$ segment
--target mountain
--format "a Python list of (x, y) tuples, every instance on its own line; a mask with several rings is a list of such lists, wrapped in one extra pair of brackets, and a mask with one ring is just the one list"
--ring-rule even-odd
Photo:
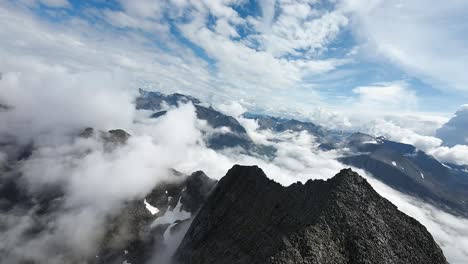
[(163, 108), (163, 104), (165, 103), (172, 106), (176, 106), (180, 103), (191, 103), (195, 105), (200, 104), (200, 100), (197, 99), (191, 96), (176, 93), (168, 95), (165, 95), (159, 92), (151, 92), (141, 89), (139, 90), (140, 96), (137, 97), (135, 102), (137, 111), (139, 109), (153, 110), (157, 111)]
[(468, 105), (463, 105), (455, 114), (449, 121), (436, 131), (436, 137), (437, 137), (443, 140), (443, 144), (451, 147), (457, 145), (468, 145)]
[(296, 132), (306, 131), (312, 135), (319, 137), (325, 137), (328, 131), (322, 127), (313, 123), (309, 122), (305, 122), (297, 120), (270, 116), (266, 115), (262, 115), (250, 113), (245, 113), (243, 116), (250, 119), (255, 119), (258, 124), (260, 129), (267, 129), (271, 130), (275, 132), (283, 132), (289, 130)]
[[(338, 160), (345, 164), (354, 166), (365, 170), (393, 188), (422, 200), (448, 212), (461, 216), (468, 217), (468, 170), (463, 167), (442, 163), (411, 145), (395, 142), (382, 137), (376, 137), (359, 132), (353, 133), (331, 130), (313, 123), (291, 119), (251, 113), (245, 113), (243, 118), (254, 119), (258, 124), (260, 130), (270, 130), (277, 133), (288, 131), (298, 132), (305, 131), (314, 136), (319, 144), (319, 148), (323, 150), (345, 150), (345, 155)], [(193, 97), (179, 94), (165, 95), (155, 92), (140, 91), (142, 99), (137, 99), (137, 108), (156, 109), (164, 104), (176, 106), (178, 102), (190, 102), (195, 105), (198, 119), (206, 120), (213, 128), (227, 127), (234, 133), (216, 134), (208, 139), (207, 145), (214, 149), (221, 149), (227, 147), (237, 147), (249, 153), (264, 154), (269, 157), (275, 157), (275, 147), (264, 147), (256, 145), (250, 139), (245, 130), (235, 118), (223, 114), (210, 107), (202, 106), (200, 100)], [(447, 124), (458, 124), (458, 128), (463, 120), (463, 109), (457, 112), (457, 116)], [(165, 110), (152, 113), (152, 117), (157, 118), (165, 114)]]
[(256, 120), (259, 126), (259, 130), (270, 130), (277, 133), (286, 132), (284, 131), (300, 132), (305, 131), (314, 136), (315, 136), (316, 140), (320, 143), (319, 148), (326, 150), (335, 149), (337, 144), (343, 137), (349, 134), (342, 131), (337, 131), (328, 129), (322, 126), (315, 124), (311, 122), (300, 121), (295, 119), (291, 119), (259, 114), (249, 113), (245, 113), (243, 116), (244, 118)]
[(118, 214), (108, 221), (106, 231), (96, 258), (92, 263), (146, 263), (156, 255), (160, 263), (165, 263), (170, 257), (190, 224), (192, 218), (205, 201), (216, 182), (201, 171), (194, 172), (189, 176), (173, 170), (175, 181), (159, 184), (143, 199), (128, 202)]
[(167, 95), (157, 92), (148, 92), (140, 89), (140, 95), (136, 100), (136, 108), (141, 109), (150, 110), (154, 112), (151, 116), (153, 118), (158, 118), (166, 114), (167, 110), (164, 109), (164, 106), (177, 106), (181, 103), (192, 103), (195, 107), (197, 118), (206, 121), (212, 127), (216, 129), (226, 128), (226, 131), (222, 133), (215, 133), (208, 139), (207, 143), (208, 147), (215, 149), (220, 149), (234, 147), (239, 147), (247, 151), (256, 151), (265, 152), (269, 151), (268, 149), (258, 148), (250, 138), (245, 129), (234, 117), (226, 115), (216, 110), (210, 106), (209, 107), (201, 105), (201, 101), (193, 97), (176, 93)]
[(345, 169), (329, 180), (309, 180), (305, 184), (297, 183), (285, 187), (267, 178), (261, 168), (235, 165), (219, 182), (195, 218), (176, 252), (174, 259), (176, 263), (184, 264), (209, 263), (402, 263), (447, 263), (441, 250), (424, 226), (412, 218), (399, 211), (394, 205), (375, 192), (365, 179), (349, 169)]
[(455, 169), (442, 163), (411, 145), (391, 141), (381, 137), (377, 138), (361, 133), (355, 133), (344, 140), (341, 147), (349, 149), (348, 153), (339, 160), (345, 164), (354, 166), (365, 170), (369, 172), (376, 178), (388, 185), (402, 192), (418, 198), (437, 207), (456, 215), (468, 217), (468, 173), (461, 169)]

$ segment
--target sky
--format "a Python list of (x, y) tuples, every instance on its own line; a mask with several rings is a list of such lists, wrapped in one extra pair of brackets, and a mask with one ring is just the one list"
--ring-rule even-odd
[[(91, 243), (106, 217), (117, 212), (123, 200), (142, 199), (151, 187), (169, 177), (167, 170), (173, 167), (187, 174), (200, 169), (218, 180), (234, 163), (258, 165), (272, 178), (285, 185), (311, 178), (329, 178), (345, 166), (335, 159), (341, 154), (336, 151), (323, 152), (313, 137), (306, 133), (289, 133), (273, 134), (258, 130), (258, 124), (241, 116), (246, 111), (257, 111), (313, 120), (332, 128), (348, 127), (413, 145), (444, 162), (468, 165), (468, 144), (442, 145), (443, 136), (466, 131), (467, 103), (468, 78), (466, 74), (468, 55), (468, 2), (464, 0), (431, 1), (415, 0), (400, 1), (358, 0), (309, 1), (185, 0), (156, 1), (0, 0), (0, 144), (0, 172), (4, 172), (11, 159), (23, 153), (14, 148), (34, 143), (35, 150), (30, 158), (13, 167), (22, 177), (26, 189), (33, 193), (51, 184), (61, 186), (65, 192), (64, 202), (54, 215), (40, 220), (48, 224), (46, 232), (35, 239), (25, 241), (19, 234), (36, 225), (35, 208), (13, 214), (0, 214), (0, 221), (9, 225), (0, 234), (8, 239), (0, 241), (0, 251), (10, 252), (13, 258), (27, 254), (46, 263), (64, 263), (71, 256), (92, 255), (95, 244)], [(135, 110), (134, 100), (139, 88), (190, 94), (237, 118), (257, 145), (275, 146), (279, 150), (276, 159), (267, 160), (230, 150), (215, 152), (204, 145), (204, 137), (212, 132), (206, 122), (197, 119), (193, 106), (185, 105), (171, 110), (164, 118), (148, 119), (149, 113)], [(468, 220), (455, 217), (389, 188), (360, 170), (377, 191), (427, 227), (452, 263), (464, 263), (468, 255)], [(77, 139), (75, 134), (85, 127), (93, 127), (99, 130), (122, 128), (132, 135), (127, 145), (108, 152), (99, 138)], [(436, 132), (456, 111), (457, 115), (436, 138)], [(58, 245), (65, 254), (55, 254)], [(109, 182), (108, 175), (112, 175), (115, 181)], [(456, 142), (468, 142), (465, 137)]]
[(147, 89), (191, 94), (211, 103), (239, 100), (250, 110), (282, 113), (295, 111), (310, 117), (322, 110), (364, 115), (409, 114), (449, 117), (468, 100), (468, 76), (465, 72), (468, 62), (468, 20), (468, 2), (463, 0), (436, 1), (414, 0), (403, 1), (315, 0), (162, 0), (116, 1), (94, 0), (87, 1), (69, 0), (0, 0), (0, 60), (0, 72), (19, 71), (76, 72), (117, 71), (132, 75), (135, 85)]

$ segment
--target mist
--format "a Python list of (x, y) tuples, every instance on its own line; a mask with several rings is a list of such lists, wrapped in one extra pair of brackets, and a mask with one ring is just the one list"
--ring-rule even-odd
[[(23, 189), (34, 198), (51, 190), (58, 190), (64, 194), (59, 200), (54, 200), (46, 215), (40, 215), (38, 203), (29, 207), (15, 206), (0, 215), (1, 228), (0, 235), (4, 238), (0, 244), (0, 251), (7, 263), (17, 263), (26, 259), (33, 259), (40, 263), (77, 263), (87, 261), (95, 255), (104, 232), (107, 218), (119, 214), (125, 201), (142, 200), (149, 191), (160, 183), (170, 181), (173, 177), (169, 169), (175, 169), (187, 174), (201, 169), (210, 177), (220, 179), (234, 164), (259, 165), (269, 177), (284, 185), (311, 179), (328, 179), (346, 166), (335, 160), (342, 154), (340, 150), (324, 151), (319, 149), (315, 137), (305, 132), (290, 132), (276, 133), (266, 130), (259, 130), (257, 122), (240, 117), (245, 109), (234, 103), (220, 108), (236, 117), (256, 144), (271, 146), (278, 150), (274, 159), (256, 155), (247, 154), (239, 149), (227, 149), (215, 151), (206, 147), (205, 143), (208, 137), (220, 132), (212, 128), (204, 121), (196, 119), (195, 108), (189, 103), (169, 110), (167, 114), (157, 119), (150, 119), (148, 111), (136, 111), (133, 102), (136, 95), (136, 87), (131, 77), (117, 72), (99, 73), (72, 73), (56, 72), (45, 74), (33, 73), (23, 74), (7, 72), (1, 82), (0, 98), (10, 107), (8, 111), (1, 112), (1, 142), (9, 142), (10, 146), (2, 149), (1, 160), (8, 168), (7, 172), (2, 174), (2, 180), (12, 177), (19, 177)], [(377, 191), (396, 205), (401, 210), (424, 224), (442, 248), (450, 263), (461, 263), (468, 258), (468, 222), (398, 192), (380, 182), (364, 171), (353, 168), (366, 178)], [(96, 131), (122, 128), (131, 135), (125, 144), (109, 145), (99, 134), (86, 138), (77, 135), (86, 127), (93, 127)], [(29, 156), (18, 160), (18, 155), (27, 145), (30, 149)], [(172, 253), (178, 245), (173, 242), (168, 249)], [(155, 256), (154, 263), (162, 260)], [(180, 234), (173, 240), (180, 241)]]

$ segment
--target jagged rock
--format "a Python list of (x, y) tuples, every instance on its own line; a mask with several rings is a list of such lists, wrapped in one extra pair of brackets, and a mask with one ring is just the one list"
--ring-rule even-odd
[(376, 193), (365, 179), (349, 169), (343, 170), (334, 177), (326, 181), (320, 180), (309, 180), (305, 184), (297, 183), (284, 187), (266, 177), (262, 170), (255, 166), (250, 167), (235, 165), (220, 181), (194, 220), (173, 259), (178, 263), (304, 263), (447, 263), (441, 250), (424, 226), (412, 218), (399, 211), (396, 206)]
[[(104, 140), (105, 143), (116, 144), (124, 144), (127, 142), (131, 135), (129, 134), (125, 131), (121, 129), (114, 129), (106, 132), (102, 131), (98, 131), (98, 134), (100, 138)], [(92, 137), (96, 133), (93, 127), (88, 127), (81, 131), (78, 135), (79, 137), (86, 138)]]
[(121, 129), (116, 129), (112, 130), (109, 130), (106, 139), (110, 141), (111, 142), (122, 144), (125, 144), (130, 136), (127, 132)]
[[(188, 228), (192, 218), (205, 201), (216, 182), (201, 171), (195, 172), (188, 176), (174, 170), (172, 172), (175, 178), (174, 181), (158, 184), (144, 199), (128, 202), (121, 212), (109, 221), (101, 246), (96, 259), (92, 262), (99, 263), (122, 263), (126, 261), (129, 263), (144, 263), (154, 256), (161, 257), (166, 254), (165, 233), (173, 234), (179, 232), (183, 235)], [(184, 219), (170, 219), (172, 222), (164, 222), (154, 225), (156, 219), (161, 218), (169, 211), (177, 210), (179, 209), (190, 214), (190, 218)], [(153, 215), (146, 207), (144, 200), (159, 211)], [(179, 203), (181, 208), (176, 208)]]
[(88, 127), (84, 129), (79, 135), (80, 137), (87, 138), (91, 137), (94, 133), (94, 129), (92, 127)]

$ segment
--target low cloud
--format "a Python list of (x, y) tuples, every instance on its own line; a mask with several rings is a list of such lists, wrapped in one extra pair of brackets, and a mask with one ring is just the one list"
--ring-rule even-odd
[(468, 105), (462, 105), (451, 119), (441, 127), (437, 131), (436, 135), (444, 141), (444, 145), (448, 146), (463, 145), (468, 145)]
[(429, 151), (429, 153), (435, 157), (439, 160), (443, 162), (447, 162), (459, 165), (468, 165), (468, 145), (455, 145), (457, 146), (449, 147), (439, 147)]
[[(402, 112), (416, 109), (418, 102), (418, 98), (415, 92), (409, 88), (405, 82), (393, 82), (391, 83), (382, 83), (370, 86), (365, 86), (357, 87), (352, 90), (358, 97), (354, 103), (352, 109), (357, 108), (362, 111), (363, 115), (367, 114), (372, 115), (378, 114), (378, 112)], [(368, 109), (373, 109), (372, 113), (367, 112)]]

